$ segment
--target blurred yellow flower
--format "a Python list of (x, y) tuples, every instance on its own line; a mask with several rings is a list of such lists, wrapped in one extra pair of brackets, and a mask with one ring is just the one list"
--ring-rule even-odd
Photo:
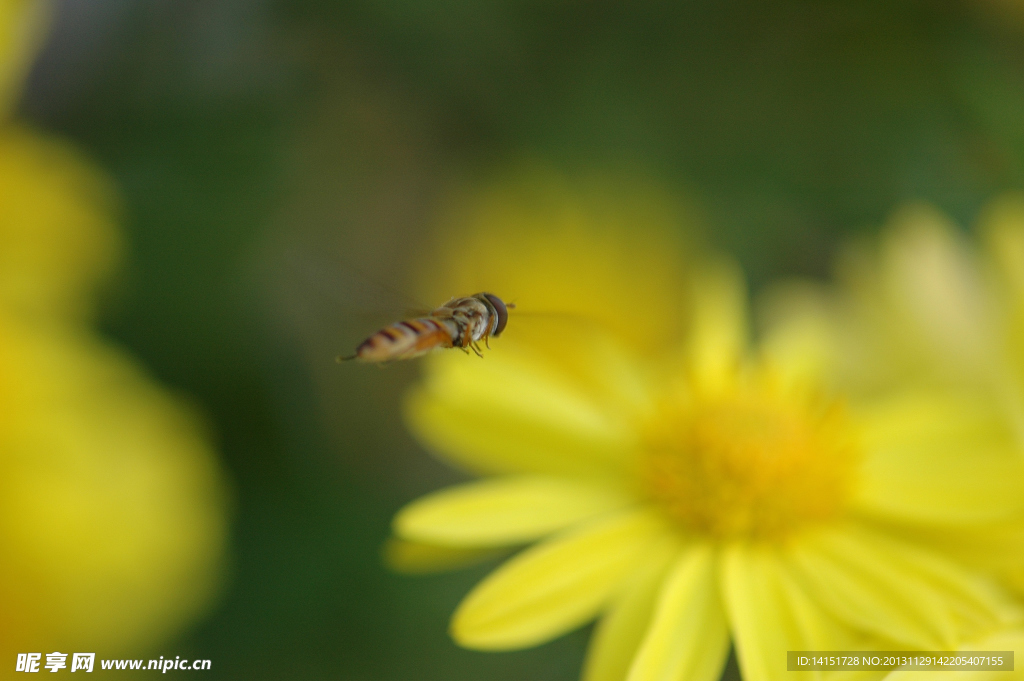
[(0, 205), (0, 303), (10, 312), (35, 319), (82, 317), (91, 310), (95, 283), (111, 269), (119, 253), (120, 244), (114, 222), (115, 198), (113, 189), (100, 173), (65, 144), (39, 135), (21, 126), (10, 124), (0, 126), (0, 183), (4, 198)]
[[(838, 286), (831, 289), (811, 284), (782, 285), (769, 298), (765, 315), (775, 326), (789, 329), (791, 337), (818, 338), (814, 345), (828, 351), (813, 353), (827, 369), (832, 389), (863, 396), (885, 393), (905, 384), (928, 386), (933, 390), (956, 391), (984, 407), (987, 417), (1014, 437), (1017, 457), (1024, 458), (1024, 198), (1010, 194), (991, 203), (983, 212), (974, 243), (937, 209), (922, 203), (907, 204), (895, 212), (877, 241), (854, 244), (840, 261)], [(914, 526), (922, 541), (952, 552), (962, 562), (997, 577), (1024, 594), (1024, 530), (1019, 513), (1004, 517), (979, 517), (966, 524), (947, 523), (940, 533)], [(1024, 652), (1024, 635), (1018, 630), (999, 634), (990, 645)], [(986, 467), (991, 458), (967, 449), (963, 453), (975, 467)], [(960, 678), (977, 678), (975, 674), (961, 673)], [(1018, 485), (1016, 494), (1024, 498), (1024, 489)]]
[[(834, 387), (851, 393), (868, 394), (891, 389), (895, 384), (911, 382), (969, 394), (986, 403), (993, 420), (1001, 420), (1015, 435), (1019, 454), (1024, 457), (1024, 198), (1010, 194), (991, 203), (983, 212), (974, 243), (943, 214), (926, 204), (910, 204), (895, 212), (877, 243), (859, 243), (849, 250), (839, 269), (839, 286), (832, 290), (801, 283), (780, 287), (769, 306), (769, 316), (784, 326), (827, 339), (828, 353), (820, 359), (828, 364)], [(1024, 594), (1024, 565), (1015, 548), (1024, 545), (1024, 535), (1016, 525), (1002, 526), (1000, 541), (974, 543), (963, 559), (1000, 573)]]
[[(1021, 610), (998, 582), (957, 559), (970, 542), (997, 541), (994, 524), (1022, 528), (1024, 465), (1009, 427), (993, 415), (983, 397), (928, 386), (898, 387), (873, 395), (835, 391), (822, 336), (785, 324), (769, 329), (758, 347), (750, 347), (743, 278), (728, 261), (685, 259), (670, 235), (674, 213), (653, 191), (642, 192), (640, 213), (620, 204), (608, 186), (581, 190), (544, 178), (487, 196), (466, 213), (463, 230), (442, 250), (458, 257), (433, 262), (434, 272), (454, 272), (452, 292), (487, 290), (515, 299), (521, 312), (483, 361), (450, 351), (429, 357), (425, 379), (408, 397), (408, 423), (420, 439), (445, 459), (485, 478), (426, 496), (403, 509), (393, 521), (398, 540), (462, 552), (537, 543), (508, 560), (467, 595), (454, 615), (450, 631), (460, 645), (481, 650), (508, 650), (540, 644), (600, 616), (582, 676), (589, 681), (718, 678), (732, 641), (745, 679), (788, 679), (786, 650), (948, 649), (1021, 623)], [(529, 315), (532, 310), (557, 310), (570, 315)]]
[(152, 644), (196, 614), (208, 601), (223, 540), (224, 525), (219, 478), (210, 448), (189, 411), (151, 382), (133, 362), (79, 328), (22, 323), (0, 312), (0, 603), (0, 647), (3, 653), (74, 649), (113, 653)]
[(804, 287), (802, 301), (799, 287), (790, 287), (777, 295), (776, 310), (791, 318), (802, 315), (804, 324), (816, 324), (832, 337), (839, 380), (852, 389), (867, 390), (905, 380), (955, 386), (970, 385), (999, 395), (1005, 413), (1024, 430), (1024, 199), (1007, 195), (984, 210), (980, 227), (981, 251), (945, 216), (927, 204), (910, 204), (895, 212), (877, 245), (859, 244), (848, 252), (839, 270), (840, 291), (829, 295), (812, 287)]
[(163, 391), (131, 359), (101, 340), (85, 325), (95, 283), (114, 264), (119, 246), (112, 219), (113, 193), (103, 175), (67, 146), (7, 121), (8, 100), (28, 64), (46, 5), (7, 1), (0, 3), (0, 559), (0, 656), (11, 661), (17, 652), (75, 650), (111, 654), (152, 646), (207, 606), (216, 580), (225, 529), (222, 484), (213, 454), (197, 418), (188, 407)]

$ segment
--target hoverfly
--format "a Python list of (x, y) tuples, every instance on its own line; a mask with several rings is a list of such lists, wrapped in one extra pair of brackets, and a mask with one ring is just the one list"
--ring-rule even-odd
[(492, 293), (481, 292), (468, 297), (454, 298), (425, 316), (397, 322), (376, 332), (361, 343), (355, 350), (355, 354), (347, 357), (339, 357), (337, 361), (356, 360), (377, 363), (415, 358), (439, 348), (460, 348), (467, 353), (471, 350), (482, 358), (480, 342), (489, 347), (488, 338), (500, 336), (508, 322), (508, 309), (514, 309), (514, 304), (507, 304)]

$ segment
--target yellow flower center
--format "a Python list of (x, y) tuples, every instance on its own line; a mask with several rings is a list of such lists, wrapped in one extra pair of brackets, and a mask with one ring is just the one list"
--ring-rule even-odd
[(651, 496), (685, 529), (718, 538), (739, 536), (763, 539), (781, 538), (806, 525), (825, 521), (837, 515), (846, 500), (855, 455), (845, 411), (837, 405), (817, 409), (787, 402), (776, 397), (755, 394), (669, 405), (647, 430), (644, 481)]

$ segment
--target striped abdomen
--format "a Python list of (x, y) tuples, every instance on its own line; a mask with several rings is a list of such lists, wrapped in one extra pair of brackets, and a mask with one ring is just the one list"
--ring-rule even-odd
[(355, 357), (366, 362), (383, 362), (401, 359), (408, 359), (425, 354), (436, 348), (449, 348), (453, 346), (453, 338), (459, 337), (456, 324), (450, 320), (425, 317), (398, 322), (377, 332), (357, 347)]

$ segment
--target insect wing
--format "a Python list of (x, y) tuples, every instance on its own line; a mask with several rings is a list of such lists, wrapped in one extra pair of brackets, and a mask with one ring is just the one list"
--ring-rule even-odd
[(287, 325), (303, 335), (315, 355), (331, 358), (350, 355), (359, 344), (381, 330), (399, 321), (428, 315), (431, 308), (398, 291), (399, 285), (390, 285), (381, 281), (343, 260), (331, 258), (329, 253), (318, 253), (314, 249), (294, 246), (278, 256), (273, 274), (277, 284), (272, 287), (278, 299), (275, 306)]

